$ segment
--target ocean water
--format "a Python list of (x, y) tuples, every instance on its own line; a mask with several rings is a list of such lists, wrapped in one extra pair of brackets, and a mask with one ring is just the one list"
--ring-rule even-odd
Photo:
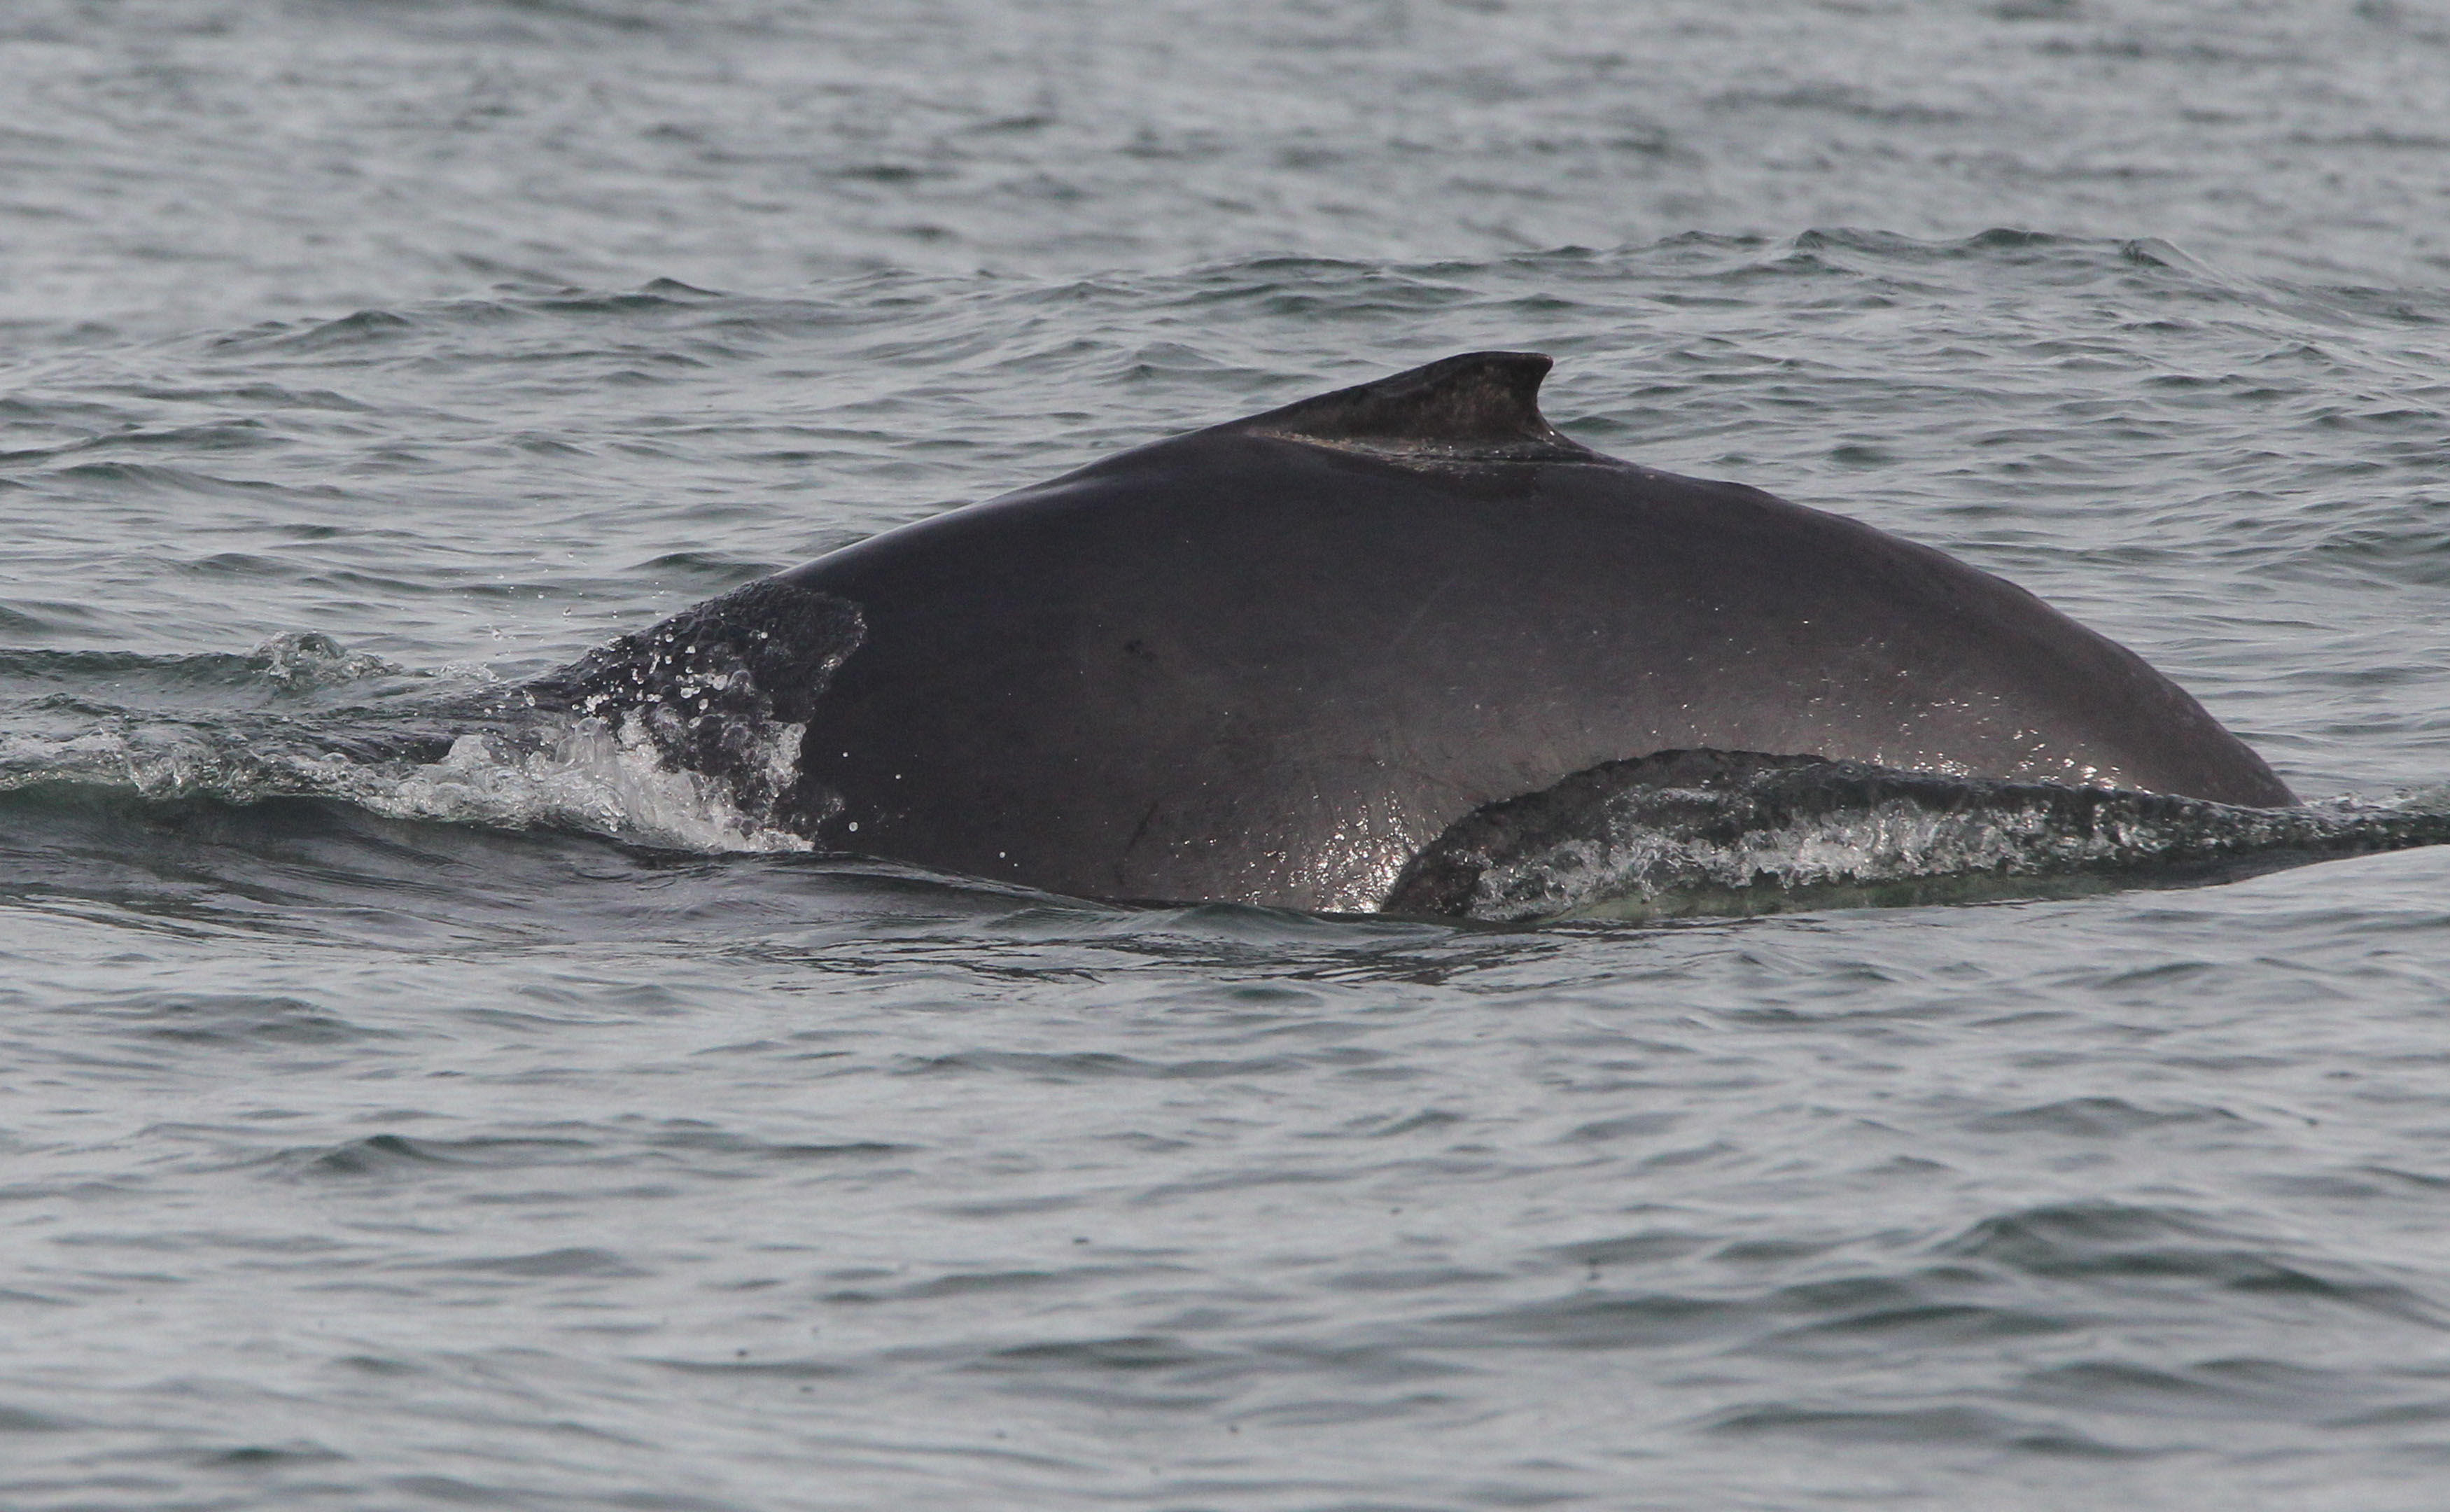
[(0, 15), (0, 1503), (11, 1508), (2434, 1508), (2450, 1500), (2450, 851), (2419, 847), (2205, 886), (1662, 921), (1449, 925), (1212, 907), (1122, 909), (794, 850), (616, 745), (384, 766), (335, 745), (434, 700), (500, 688), (700, 599), (875, 532), (1183, 430), (1480, 346), (1551, 352), (1548, 416), (1587, 445), (1861, 517), (2015, 579), (2170, 672), (2313, 799), (2440, 806), (2450, 753), (2450, 14), (2437, 3), (1311, 3), (1225, 7), (702, 0), (19, 0)]

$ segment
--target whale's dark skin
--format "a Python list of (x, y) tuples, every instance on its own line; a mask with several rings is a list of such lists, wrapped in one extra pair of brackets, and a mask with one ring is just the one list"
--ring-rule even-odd
[[(671, 623), (666, 648), (725, 635), (758, 648), (774, 717), (807, 724), (799, 770), (779, 798), (787, 821), (824, 845), (1079, 896), (1365, 911), (1380, 907), (1408, 861), (1461, 818), (1601, 764), (1678, 748), (1793, 753), (1920, 771), (2138, 789), (2255, 806), (2296, 801), (2262, 760), (2145, 661), (1999, 578), (1868, 526), (1736, 485), (1667, 475), (1590, 452), (1549, 428), (1535, 402), (1546, 357), (1480, 352), (1138, 449), (1039, 485), (859, 542)], [(650, 641), (632, 637), (564, 674), (564, 691), (610, 688)], [(699, 766), (731, 759), (700, 739)]]

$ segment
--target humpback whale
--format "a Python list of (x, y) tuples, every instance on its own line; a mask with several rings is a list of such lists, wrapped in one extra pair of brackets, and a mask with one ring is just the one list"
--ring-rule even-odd
[[(2265, 762), (2143, 659), (2007, 582), (1923, 545), (1741, 485), (1680, 476), (1595, 453), (1550, 427), (1537, 401), (1551, 359), (1532, 352), (1474, 352), (1128, 451), (1061, 476), (882, 533), (616, 640), (533, 686), (540, 702), (641, 727), (671, 764), (730, 782), (744, 801), (818, 845), (1083, 897), (1371, 912), (1388, 905), (1408, 865), (1454, 825), (1597, 767), (1676, 751), (1766, 753), (1960, 777), (2134, 790), (2263, 807), (2296, 802)], [(768, 734), (801, 731), (778, 761)]]

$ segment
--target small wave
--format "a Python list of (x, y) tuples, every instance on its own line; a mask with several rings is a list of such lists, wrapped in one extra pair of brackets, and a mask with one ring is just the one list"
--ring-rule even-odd
[(1385, 907), (1392, 913), (1510, 921), (1555, 918), (1648, 919), (2070, 895), (2116, 887), (2225, 881), (2328, 857), (2450, 843), (2450, 809), (2436, 793), (2382, 804), (2343, 802), (2281, 809), (2247, 808), (2159, 794), (1940, 776), (1816, 758), (1681, 750), (1594, 767), (1545, 791), (1488, 806), (1455, 824), (1408, 866)]
[[(419, 738), (399, 734), (279, 732), (226, 726), (136, 723), (67, 736), (0, 736), (0, 791), (48, 783), (76, 783), (129, 788), (154, 801), (204, 797), (243, 804), (290, 797), (336, 798), (385, 818), (478, 824), (499, 828), (571, 827), (662, 846), (710, 852), (807, 850), (810, 843), (738, 807), (726, 783), (667, 766), (640, 719), (632, 713), (614, 723), (596, 718), (540, 721), (524, 730), (488, 730)], [(768, 727), (752, 743), (772, 771), (795, 767), (802, 726)]]
[[(151, 801), (209, 798), (242, 804), (295, 796), (340, 800), (385, 818), (585, 830), (657, 845), (711, 852), (808, 850), (808, 843), (779, 824), (770, 799), (789, 786), (805, 726), (769, 720), (730, 733), (743, 774), (710, 775), (670, 763), (652, 706), (589, 714), (530, 707), (523, 698), (431, 673), (433, 690), (379, 706), (332, 706), (331, 694), (368, 681), (418, 675), (316, 632), (281, 635), (247, 654), (147, 659), (112, 653), (12, 653), (0, 660), (0, 676), (37, 695), (18, 708), (39, 717), (0, 734), (0, 791), (64, 783), (131, 790)], [(106, 676), (119, 700), (132, 691), (154, 708), (95, 703), (95, 682)]]
[(332, 689), (376, 678), (424, 676), (373, 653), (354, 651), (320, 631), (293, 631), (271, 637), (245, 653), (213, 652), (165, 656), (114, 651), (0, 649), (0, 695), (66, 695), (90, 705), (104, 689), (115, 697), (231, 698), (261, 700), (262, 694), (290, 695)]
[(333, 687), (375, 676), (397, 675), (406, 669), (372, 653), (353, 652), (330, 636), (313, 630), (280, 634), (261, 644), (249, 656), (250, 669), (271, 685), (284, 688)]
[[(730, 785), (716, 778), (670, 766), (640, 716), (631, 712), (616, 724), (598, 718), (578, 719), (538, 746), (487, 733), (459, 735), (440, 761), (396, 772), (368, 772), (351, 766), (332, 792), (386, 817), (474, 822), (513, 828), (560, 824), (678, 848), (712, 851), (809, 850), (811, 843), (778, 826), (770, 814), (745, 812), (733, 801)], [(751, 742), (777, 789), (788, 788), (805, 726), (788, 723), (761, 729)]]

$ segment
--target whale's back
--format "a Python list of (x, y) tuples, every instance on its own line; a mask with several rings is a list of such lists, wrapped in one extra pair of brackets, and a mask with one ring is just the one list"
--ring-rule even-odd
[[(2000, 579), (1864, 525), (1734, 485), (1677, 477), (1609, 459), (1517, 423), (1390, 437), (1406, 408), (1312, 402), (1342, 423), (1307, 436), (1297, 406), (1125, 454), (1050, 483), (879, 536), (786, 574), (781, 581), (852, 606), (866, 634), (810, 709), (801, 781), (826, 843), (1076, 894), (1145, 899), (1221, 899), (1320, 909), (1374, 908), (1410, 857), (1463, 815), (1603, 763), (1675, 748), (1772, 751), (1964, 775), (2129, 787), (2259, 805), (2294, 801), (2263, 761), (2142, 660)], [(1498, 354), (1496, 378), (1521, 384), (1522, 355)]]

